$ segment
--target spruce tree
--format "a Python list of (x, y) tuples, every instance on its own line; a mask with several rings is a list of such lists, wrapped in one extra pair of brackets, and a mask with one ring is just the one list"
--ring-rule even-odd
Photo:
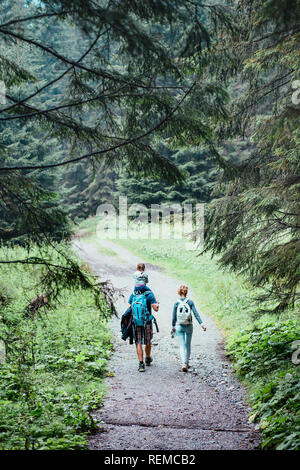
[(210, 156), (208, 151), (204, 149), (199, 150), (192, 147), (180, 150), (176, 152), (165, 147), (161, 152), (173, 162), (182, 174), (184, 179), (181, 183), (169, 184), (160, 180), (159, 175), (155, 178), (147, 177), (139, 178), (130, 174), (127, 170), (123, 171), (117, 181), (118, 195), (126, 195), (129, 203), (140, 203), (149, 207), (153, 204), (170, 204), (174, 203), (185, 204), (192, 204), (209, 202), (213, 183), (216, 179), (218, 168), (215, 162)]
[(299, 303), (300, 260), (299, 256), (300, 242), (299, 234), (300, 220), (299, 100), (295, 99), (299, 67), (299, 30), (300, 4), (295, 0), (243, 1), (237, 2), (237, 14), (241, 25), (237, 34), (224, 29), (224, 40), (216, 54), (216, 60), (220, 65), (214, 69), (218, 76), (227, 77), (228, 84), (235, 92), (230, 111), (231, 118), (226, 126), (220, 126), (219, 139), (240, 136), (250, 139), (253, 147), (250, 157), (240, 165), (231, 164), (215, 193), (216, 199), (210, 206), (206, 221), (206, 248), (221, 256), (221, 264), (241, 273), (246, 273), (254, 286), (263, 287), (266, 291), (259, 299), (272, 302), (269, 308), (277, 312)]

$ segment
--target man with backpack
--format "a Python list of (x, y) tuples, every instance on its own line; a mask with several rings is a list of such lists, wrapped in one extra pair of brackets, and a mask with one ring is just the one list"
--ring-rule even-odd
[[(129, 297), (129, 303), (131, 307), (133, 332), (134, 330), (134, 336), (139, 364), (138, 370), (141, 372), (145, 372), (145, 365), (150, 366), (153, 360), (151, 356), (151, 342), (153, 334), (153, 320), (155, 323), (158, 332), (156, 321), (151, 312), (152, 308), (156, 313), (160, 307), (152, 291), (141, 289), (139, 290), (135, 289), (134, 293)], [(145, 364), (143, 360), (143, 343), (145, 346)]]

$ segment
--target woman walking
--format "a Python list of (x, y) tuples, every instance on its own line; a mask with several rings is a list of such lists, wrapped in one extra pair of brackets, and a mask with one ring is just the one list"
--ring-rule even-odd
[(172, 332), (176, 332), (176, 336), (178, 336), (180, 344), (180, 352), (182, 363), (182, 371), (187, 372), (190, 366), (189, 362), (191, 350), (191, 342), (193, 330), (192, 315), (193, 314), (204, 331), (206, 331), (206, 327), (204, 326), (199, 314), (196, 309), (194, 302), (190, 299), (187, 299), (188, 287), (182, 284), (177, 291), (179, 298), (174, 305), (172, 319)]

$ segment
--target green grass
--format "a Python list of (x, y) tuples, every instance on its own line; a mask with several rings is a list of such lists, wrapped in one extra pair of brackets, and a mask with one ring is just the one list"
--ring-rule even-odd
[[(118, 259), (118, 254), (114, 251), (106, 247), (102, 246), (98, 239), (97, 238), (96, 234), (92, 234), (94, 235), (89, 235), (85, 240), (86, 243), (91, 243), (95, 244), (100, 255), (102, 255), (108, 257), (117, 257)], [(123, 262), (123, 260), (119, 259), (119, 262)]]
[[(87, 447), (87, 436), (98, 427), (91, 414), (92, 409), (99, 408), (107, 389), (103, 381), (107, 371), (107, 362), (112, 350), (111, 335), (106, 321), (101, 317), (94, 304), (92, 295), (88, 292), (80, 289), (73, 292), (64, 290), (60, 298), (60, 303), (50, 310), (46, 311), (42, 308), (32, 316), (26, 314), (26, 305), (39, 294), (38, 284), (41, 273), (40, 268), (21, 265), (13, 265), (8, 267), (0, 266), (0, 337), (6, 344), (6, 361), (0, 364), (0, 449), (83, 449)], [(26, 253), (22, 248), (15, 248), (12, 253), (9, 249), (1, 248), (1, 256), (25, 257)]]
[(96, 215), (95, 217), (90, 217), (81, 221), (78, 223), (74, 225), (73, 229), (75, 232), (78, 231), (89, 233), (91, 233), (91, 234), (96, 232), (96, 228), (99, 221), (99, 219)]

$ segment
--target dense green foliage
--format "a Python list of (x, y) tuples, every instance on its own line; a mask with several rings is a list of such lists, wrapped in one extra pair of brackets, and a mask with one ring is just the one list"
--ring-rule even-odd
[(299, 366), (293, 364), (291, 360), (294, 351), (292, 347), (294, 341), (299, 340), (299, 323), (291, 320), (278, 323), (267, 321), (243, 330), (240, 334), (232, 338), (227, 349), (235, 362), (235, 366), (240, 377), (244, 378), (252, 384), (254, 390), (250, 396), (250, 401), (254, 410), (250, 417), (252, 421), (258, 422), (263, 435), (263, 449), (274, 448), (280, 450), (285, 449), (300, 450), (300, 375)]
[[(44, 306), (36, 310), (27, 308), (28, 304), (36, 297), (37, 289), (32, 287), (42, 275), (41, 268), (25, 266), (1, 267), (0, 324), (0, 338), (4, 341), (6, 348), (6, 360), (0, 362), (0, 449), (82, 449), (86, 447), (88, 434), (98, 427), (90, 412), (101, 405), (105, 389), (102, 380), (106, 372), (106, 364), (111, 352), (111, 338), (105, 320), (95, 305), (91, 294), (80, 289), (74, 292), (64, 288), (60, 301), (55, 308), (45, 310)], [(18, 252), (15, 256), (24, 256), (23, 250), (15, 248)], [(1, 255), (7, 254), (7, 250), (1, 248)], [(106, 304), (106, 313), (109, 314), (109, 306)]]
[(128, 172), (124, 171), (117, 180), (118, 195), (128, 196), (128, 201), (130, 204), (135, 203), (145, 204), (148, 208), (153, 204), (160, 204), (185, 203), (194, 204), (198, 202), (206, 202), (210, 200), (211, 187), (215, 179), (217, 171), (216, 165), (212, 160), (207, 152), (191, 148), (175, 152), (164, 150), (168, 157), (177, 167), (185, 177), (185, 181), (171, 185), (160, 181), (156, 178), (131, 176)]
[[(51, 240), (59, 240), (70, 235), (70, 225), (68, 221), (66, 212), (61, 209), (61, 201), (57, 188), (57, 179), (61, 176), (58, 171), (51, 169), (46, 171), (29, 171), (24, 174), (15, 173), (6, 175), (1, 178), (0, 199), (0, 216), (1, 220), (0, 235), (1, 240), (25, 245), (32, 241), (38, 243), (47, 237)], [(1, 109), (0, 118), (1, 146), (1, 159), (2, 165), (14, 165), (17, 161), (19, 165), (30, 165), (37, 166), (51, 161), (56, 162), (63, 158), (63, 146), (57, 138), (49, 136), (43, 129), (30, 119), (5, 119)], [(57, 72), (53, 69), (55, 65), (51, 59), (47, 60), (44, 54), (39, 54), (28, 45), (15, 41), (8, 45), (6, 41), (0, 40), (0, 77), (6, 85), (7, 102), (1, 108), (9, 108), (11, 104), (25, 96), (35, 95), (37, 86), (53, 79)], [(1, 2), (1, 19), (8, 21), (14, 21), (24, 7), (24, 2), (18, 0), (14, 2)], [(49, 107), (53, 105), (64, 89), (64, 83), (61, 91), (54, 87), (49, 94), (46, 90), (40, 93), (39, 100)], [(43, 21), (37, 25), (37, 34), (47, 36), (47, 22)], [(51, 34), (55, 40), (59, 41), (59, 36), (52, 27)], [(10, 95), (14, 92), (15, 98)]]
[[(182, 174), (185, 180), (174, 184), (169, 184), (152, 177), (138, 177), (125, 170), (119, 175), (117, 175), (116, 184), (118, 190), (116, 196), (122, 195), (127, 197), (130, 204), (136, 203), (143, 204), (149, 207), (153, 204), (169, 204), (176, 203), (185, 204), (208, 203), (213, 197), (212, 192), (215, 184), (221, 173), (215, 161), (208, 150), (203, 147), (199, 148), (189, 147), (176, 151), (172, 150), (161, 144), (161, 152), (173, 162)], [(235, 162), (241, 162), (249, 156), (249, 142), (236, 141), (234, 142), (226, 142), (219, 150), (220, 154), (226, 161)]]

